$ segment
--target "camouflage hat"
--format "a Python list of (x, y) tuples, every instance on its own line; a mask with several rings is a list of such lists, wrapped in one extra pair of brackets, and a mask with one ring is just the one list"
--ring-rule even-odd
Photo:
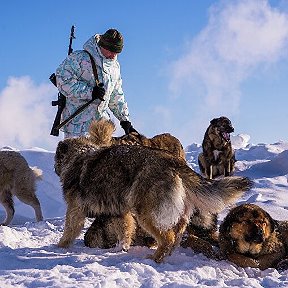
[(99, 40), (98, 45), (110, 51), (115, 53), (119, 53), (122, 51), (123, 47), (123, 37), (120, 32), (115, 29), (109, 29), (102, 35), (101, 35)]

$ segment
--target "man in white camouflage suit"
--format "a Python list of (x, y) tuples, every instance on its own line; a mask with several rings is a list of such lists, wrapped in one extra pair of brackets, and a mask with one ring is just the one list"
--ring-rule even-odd
[[(66, 98), (66, 104), (62, 114), (62, 121), (66, 119), (78, 109), (78, 108), (92, 99), (99, 100), (93, 102), (83, 111), (62, 127), (65, 138), (76, 137), (86, 134), (92, 121), (97, 120), (103, 117), (109, 120), (108, 108), (112, 111), (114, 115), (119, 121), (126, 134), (133, 132), (137, 132), (133, 127), (129, 119), (129, 115), (128, 106), (122, 88), (122, 80), (120, 72), (120, 66), (116, 56), (123, 50), (123, 38), (120, 32), (115, 29), (109, 29), (103, 35), (97, 34), (91, 37), (83, 46), (83, 50), (75, 51), (68, 56), (56, 70), (56, 76), (57, 86), (59, 90)], [(93, 69), (88, 51), (95, 61), (98, 78), (98, 85), (93, 73)]]

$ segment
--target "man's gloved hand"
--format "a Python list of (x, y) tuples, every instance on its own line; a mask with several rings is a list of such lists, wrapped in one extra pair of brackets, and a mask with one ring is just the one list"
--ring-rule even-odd
[(135, 133), (139, 134), (138, 131), (135, 130), (130, 121), (121, 121), (120, 124), (121, 126), (124, 130), (126, 135), (127, 135), (132, 132), (137, 132)]
[(104, 87), (103, 89), (104, 85), (103, 83), (100, 83), (94, 87), (92, 93), (92, 98), (93, 100), (97, 99), (101, 99), (99, 100), (104, 101), (105, 90)]

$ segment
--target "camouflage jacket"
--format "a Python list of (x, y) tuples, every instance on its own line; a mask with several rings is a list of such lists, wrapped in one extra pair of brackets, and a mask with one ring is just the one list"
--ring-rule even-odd
[[(119, 121), (129, 120), (129, 112), (122, 88), (122, 80), (120, 72), (120, 66), (117, 58), (112, 60), (104, 57), (101, 52), (97, 44), (100, 35), (95, 35), (88, 40), (82, 47), (91, 54), (95, 61), (99, 81), (104, 84), (105, 92), (104, 101), (95, 101), (63, 127), (63, 131), (74, 136), (84, 135), (88, 130), (92, 120), (96, 120), (102, 117), (109, 119), (108, 109), (110, 109)], [(56, 71), (57, 86), (59, 90), (66, 98), (66, 105), (62, 114), (62, 121), (66, 119), (80, 107), (92, 98), (92, 92), (93, 88), (96, 84), (89, 56), (84, 50), (72, 52), (60, 65)]]

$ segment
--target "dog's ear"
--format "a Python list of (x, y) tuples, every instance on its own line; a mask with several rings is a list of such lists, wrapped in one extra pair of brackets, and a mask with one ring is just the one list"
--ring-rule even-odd
[(223, 235), (220, 237), (225, 237), (225, 238), (230, 234), (230, 230), (232, 225), (232, 223), (229, 218), (228, 220), (227, 217), (221, 224), (219, 230), (219, 235)]
[(233, 213), (229, 212), (224, 219), (221, 225), (220, 224), (220, 228), (219, 232), (224, 235), (229, 234), (230, 232), (231, 227), (233, 223), (235, 220), (235, 215)]
[(264, 211), (265, 213), (265, 215), (269, 221), (271, 228), (271, 233), (274, 232), (275, 228), (276, 230), (278, 226), (278, 222), (272, 218), (270, 214), (268, 212)]
[(248, 210), (244, 205), (239, 205), (239, 206), (232, 208), (228, 213), (224, 219), (222, 223), (222, 225), (220, 225), (220, 231), (221, 229), (222, 233), (226, 233), (229, 234), (231, 228), (233, 223), (235, 222), (239, 222), (239, 218), (240, 220), (245, 214)]
[(58, 152), (62, 154), (66, 154), (68, 151), (68, 144), (63, 141), (61, 141), (58, 143), (57, 150)]
[(210, 124), (215, 125), (217, 122), (218, 118), (215, 118), (211, 120), (210, 123)]

